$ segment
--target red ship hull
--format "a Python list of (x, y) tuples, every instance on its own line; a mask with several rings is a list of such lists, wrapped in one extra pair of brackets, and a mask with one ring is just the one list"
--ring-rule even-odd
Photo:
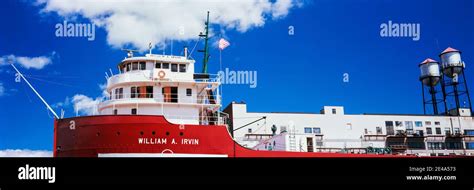
[(122, 157), (129, 156), (190, 156), (211, 157), (215, 156), (230, 157), (365, 157), (405, 157), (407, 156), (389, 155), (363, 154), (335, 153), (274, 151), (259, 151), (246, 148), (241, 146), (232, 139), (225, 125), (185, 125), (173, 124), (169, 122), (162, 116), (140, 115), (104, 115), (102, 116), (94, 116), (78, 117), (55, 120), (54, 139), (54, 157), (83, 157), (116, 156)]

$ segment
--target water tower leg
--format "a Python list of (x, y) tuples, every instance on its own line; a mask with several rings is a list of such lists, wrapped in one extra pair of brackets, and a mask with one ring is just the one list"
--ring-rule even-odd
[(426, 105), (424, 91), (425, 91), (424, 86), (422, 81), (421, 84), (422, 93), (423, 103), (423, 109), (425, 116), (426, 114)]
[(465, 90), (467, 95), (469, 106), (469, 108), (472, 116), (472, 108), (470, 96), (468, 89), (468, 87), (464, 73), (464, 69), (462, 69), (462, 74), (465, 87)]
[[(459, 96), (459, 95), (458, 91), (457, 86), (459, 84), (455, 83), (453, 85), (455, 100), (457, 112), (459, 112), (460, 105)], [(458, 114), (459, 116), (459, 113)]]
[(443, 96), (443, 100), (445, 112), (445, 115), (448, 115), (448, 109), (446, 101), (446, 98), (447, 94), (446, 96), (445, 82), (444, 73), (441, 77), (441, 85)]
[[(436, 93), (434, 86), (431, 86), (430, 88), (430, 92), (432, 100), (433, 109), (434, 115), (438, 115), (438, 110), (437, 106)], [(430, 84), (431, 82), (431, 77), (430, 79)]]

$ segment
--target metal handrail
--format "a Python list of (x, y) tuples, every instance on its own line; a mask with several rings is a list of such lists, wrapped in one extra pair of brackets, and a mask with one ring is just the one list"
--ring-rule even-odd
[[(187, 120), (196, 120), (200, 121), (201, 124), (209, 123), (209, 122), (211, 119), (218, 122), (216, 123), (219, 125), (223, 125), (227, 124), (227, 120), (230, 119), (226, 116), (198, 116), (180, 115), (171, 115), (165, 114), (163, 115), (166, 119), (171, 120), (175, 119), (180, 121)], [(178, 124), (180, 124), (179, 122)]]

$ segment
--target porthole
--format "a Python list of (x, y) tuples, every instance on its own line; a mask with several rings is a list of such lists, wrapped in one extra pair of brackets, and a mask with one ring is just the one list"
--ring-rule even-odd
[(117, 134), (118, 137), (120, 134), (120, 132), (115, 133)]
[(168, 132), (166, 132), (166, 136), (169, 136), (171, 134)]
[(153, 137), (156, 133), (155, 131), (152, 131), (152, 132)]
[(142, 131), (140, 131), (140, 135), (143, 136), (144, 132)]
[(185, 134), (182, 132), (180, 132), (180, 136), (183, 136)]

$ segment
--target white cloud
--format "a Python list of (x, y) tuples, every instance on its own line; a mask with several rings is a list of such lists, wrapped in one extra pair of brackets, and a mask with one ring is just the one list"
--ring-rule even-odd
[(66, 97), (66, 99), (62, 102), (58, 102), (51, 105), (51, 107), (56, 108), (68, 107), (70, 105), (71, 101), (72, 100), (68, 97)]
[(95, 98), (93, 98), (83, 94), (77, 94), (72, 97), (73, 98), (67, 97), (66, 97), (64, 101), (54, 103), (52, 106), (54, 108), (68, 108), (72, 103), (73, 109), (74, 107), (74, 112), (77, 112), (77, 114), (94, 115), (98, 115), (98, 104), (104, 100), (109, 96), (107, 91), (106, 88), (106, 84), (104, 83), (105, 84), (100, 84), (98, 85), (102, 93), (101, 95)]
[(4, 150), (0, 150), (0, 157), (52, 157), (53, 155), (54, 154), (50, 151), (42, 150), (38, 150), (20, 149), (8, 149)]
[(275, 18), (283, 17), (287, 15), (290, 8), (291, 8), (294, 6), (294, 2), (291, 0), (277, 0), (273, 5), (272, 4), (273, 8), (272, 16)]
[(3, 96), (5, 93), (5, 89), (2, 82), (0, 82), (0, 96)]
[(97, 108), (98, 104), (104, 99), (101, 97), (99, 97), (94, 99), (82, 94), (77, 94), (75, 95), (74, 95), (71, 101), (72, 102), (74, 106), (74, 110), (78, 112), (79, 113), (89, 115), (95, 115), (99, 112), (97, 112)]
[(274, 19), (286, 16), (291, 8), (296, 7), (301, 7), (301, 0), (224, 0), (220, 1), (198, 0), (175, 1), (169, 0), (156, 1), (146, 0), (132, 1), (134, 0), (124, 0), (120, 1), (112, 0), (104, 0), (100, 1), (90, 0), (38, 0), (35, 4), (42, 7), (41, 13), (53, 12), (63, 17), (71, 20), (75, 19), (79, 16), (89, 19), (97, 25), (104, 28), (107, 33), (107, 40), (110, 45), (116, 48), (131, 45), (143, 51), (147, 49), (150, 42), (162, 47), (165, 41), (170, 39), (177, 40), (185, 40), (196, 39), (198, 33), (204, 30), (204, 23), (207, 11), (211, 12), (210, 16), (211, 24), (217, 24), (228, 30), (235, 30), (243, 32), (255, 27), (262, 27), (267, 19)]
[(29, 69), (31, 68), (36, 69), (41, 69), (47, 65), (52, 64), (52, 57), (57, 53), (53, 52), (52, 52), (50, 56), (29, 57), (10, 55), (5, 55), (0, 57), (0, 66), (9, 65), (7, 64), (13, 63), (17, 63), (24, 68)]

